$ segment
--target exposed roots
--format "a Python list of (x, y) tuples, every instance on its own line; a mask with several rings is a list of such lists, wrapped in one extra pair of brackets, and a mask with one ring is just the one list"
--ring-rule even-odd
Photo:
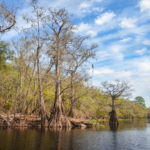
[(49, 127), (52, 128), (68, 128), (72, 127), (71, 123), (67, 116), (65, 115), (63, 103), (61, 102), (57, 102), (54, 107), (51, 113), (51, 115), (49, 123)]

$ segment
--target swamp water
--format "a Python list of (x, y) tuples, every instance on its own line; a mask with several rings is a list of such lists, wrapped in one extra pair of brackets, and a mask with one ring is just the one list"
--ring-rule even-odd
[(150, 122), (146, 120), (142, 120), (144, 121), (125, 122), (121, 122), (119, 127), (117, 131), (111, 131), (107, 126), (95, 129), (96, 128), (90, 129), (77, 129), (65, 131), (50, 131), (48, 130), (42, 131), (38, 129), (0, 129), (0, 150), (150, 150)]

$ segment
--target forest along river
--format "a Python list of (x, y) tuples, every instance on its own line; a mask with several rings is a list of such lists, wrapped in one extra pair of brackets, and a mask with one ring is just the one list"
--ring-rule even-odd
[(117, 131), (110, 131), (108, 127), (102, 127), (98, 129), (76, 129), (69, 131), (44, 131), (33, 129), (14, 129), (0, 130), (0, 150), (150, 150), (150, 122), (148, 121), (136, 121), (132, 122), (121, 122), (121, 123)]

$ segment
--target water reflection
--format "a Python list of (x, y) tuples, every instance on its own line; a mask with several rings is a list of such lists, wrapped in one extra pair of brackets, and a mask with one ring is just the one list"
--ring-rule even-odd
[(113, 131), (117, 131), (118, 128), (118, 124), (117, 126), (115, 125), (110, 125), (110, 130)]
[(145, 121), (136, 121), (132, 122), (121, 122), (119, 128), (116, 130), (110, 130), (108, 126), (104, 128), (83, 130), (77, 129), (67, 131), (65, 130), (62, 131), (58, 130), (43, 130), (25, 129), (19, 130), (21, 129), (11, 130), (12, 129), (6, 130), (0, 130), (0, 150), (93, 150), (125, 150), (129, 149), (136, 150), (149, 150), (150, 148), (150, 124)]
[(114, 145), (112, 150), (117, 150), (117, 132), (114, 131), (112, 135), (113, 145)]

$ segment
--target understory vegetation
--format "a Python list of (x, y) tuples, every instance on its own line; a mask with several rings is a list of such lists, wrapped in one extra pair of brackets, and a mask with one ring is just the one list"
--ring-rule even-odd
[[(35, 114), (39, 114), (40, 102), (39, 100), (37, 80), (36, 74), (34, 77), (29, 89), (30, 76), (32, 75), (32, 68), (28, 68), (27, 64), (22, 65), (24, 72), (22, 72), (22, 87), (20, 87), (20, 73), (17, 66), (16, 62), (11, 61), (13, 62), (5, 64), (5, 68), (0, 70), (0, 108), (1, 112), (6, 113), (16, 113)], [(111, 110), (111, 98), (108, 96), (101, 93), (100, 90), (94, 87), (87, 86), (81, 82), (77, 82), (75, 92), (78, 99), (75, 105), (75, 113), (76, 117), (80, 118), (95, 119), (109, 119), (109, 113)], [(147, 117), (148, 112), (147, 108), (133, 101), (125, 99), (118, 98), (116, 101), (116, 108), (118, 117), (124, 119), (143, 118)], [(49, 72), (49, 77), (44, 77), (43, 74), (42, 83), (43, 89), (42, 93), (43, 93), (46, 110), (47, 115), (50, 116), (50, 111), (53, 105), (55, 96), (55, 86), (54, 81), (49, 79), (53, 79), (53, 74)], [(71, 106), (70, 103), (70, 88), (69, 88), (63, 92), (63, 101), (67, 115), (69, 115), (69, 111)], [(69, 78), (66, 78), (62, 86), (66, 86), (69, 82)], [(26, 100), (26, 103), (23, 107), (23, 101)], [(20, 60), (16, 57), (16, 61)]]

